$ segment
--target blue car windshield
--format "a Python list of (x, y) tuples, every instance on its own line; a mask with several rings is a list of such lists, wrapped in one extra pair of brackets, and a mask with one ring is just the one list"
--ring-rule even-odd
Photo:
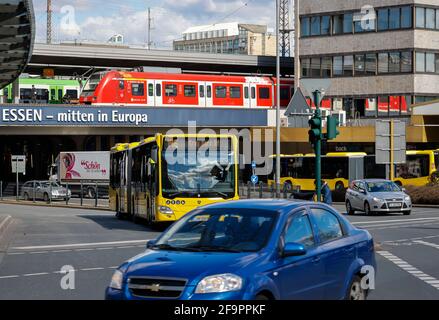
[(195, 214), (182, 219), (173, 226), (159, 238), (152, 248), (154, 249), (190, 251), (237, 252), (255, 252), (261, 250), (266, 244), (269, 238), (277, 216), (276, 212), (261, 210), (239, 210), (235, 209), (221, 210), (218, 209), (214, 210), (200, 210)]
[(383, 182), (368, 182), (367, 185), (367, 191), (371, 193), (380, 192), (401, 192), (401, 190), (399, 186), (392, 182), (389, 182), (385, 181)]

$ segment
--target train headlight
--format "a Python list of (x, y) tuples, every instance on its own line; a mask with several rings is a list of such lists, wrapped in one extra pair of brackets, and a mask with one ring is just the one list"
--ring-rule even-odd
[(173, 214), (173, 210), (169, 207), (165, 206), (160, 206), (159, 209), (160, 212), (164, 214)]

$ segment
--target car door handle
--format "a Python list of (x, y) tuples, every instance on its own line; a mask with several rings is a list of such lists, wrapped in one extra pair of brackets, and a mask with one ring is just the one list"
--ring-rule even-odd
[(312, 259), (312, 263), (319, 263), (321, 259), (319, 258), (321, 257), (315, 257)]

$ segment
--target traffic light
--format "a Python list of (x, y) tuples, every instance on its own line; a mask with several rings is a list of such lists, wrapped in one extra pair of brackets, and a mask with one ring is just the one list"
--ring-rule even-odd
[(309, 121), (310, 128), (309, 133), (309, 140), (311, 144), (315, 144), (315, 142), (322, 139), (322, 122), (321, 117), (316, 115), (317, 116), (313, 116)]
[(328, 116), (327, 119), (327, 137), (326, 135), (327, 140), (333, 140), (341, 133), (337, 130), (339, 125), (339, 121), (336, 117), (332, 116)]

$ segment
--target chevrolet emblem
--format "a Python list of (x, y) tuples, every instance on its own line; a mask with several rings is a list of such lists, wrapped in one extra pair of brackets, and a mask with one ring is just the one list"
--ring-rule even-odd
[(160, 284), (153, 284), (150, 286), (150, 290), (154, 292), (158, 292), (160, 289)]

